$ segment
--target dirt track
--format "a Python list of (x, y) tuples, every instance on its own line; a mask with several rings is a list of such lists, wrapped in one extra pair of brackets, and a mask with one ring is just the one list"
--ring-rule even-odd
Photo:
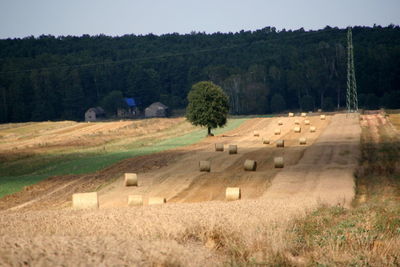
[[(73, 266), (78, 264), (133, 265), (165, 264), (177, 261), (184, 265), (212, 266), (227, 259), (216, 250), (224, 241), (224, 236), (246, 240), (244, 246), (255, 246), (259, 237), (267, 235), (271, 242), (271, 249), (284, 248), (285, 244), (279, 241), (287, 223), (294, 218), (315, 207), (321, 202), (333, 205), (340, 204), (348, 205), (354, 195), (354, 184), (352, 174), (357, 162), (360, 133), (358, 116), (335, 115), (322, 122), (318, 117), (310, 117), (311, 123), (317, 127), (317, 133), (310, 133), (307, 126), (302, 125), (302, 134), (292, 133), (294, 118), (283, 118), (282, 134), (278, 136), (272, 135), (279, 119), (254, 119), (223, 137), (208, 138), (203, 142), (169, 154), (158, 154), (167, 156), (161, 165), (144, 168), (146, 160), (127, 161), (96, 175), (102, 177), (130, 171), (139, 173), (140, 186), (131, 188), (122, 187), (122, 178), (99, 191), (101, 210), (83, 211), (68, 209), (45, 210), (47, 201), (40, 201), (43, 211), (11, 211), (0, 212), (0, 264), (21, 264), (25, 261), (32, 264), (48, 266), (63, 263)], [(171, 202), (200, 202), (196, 203), (171, 203), (166, 205), (136, 208), (126, 208), (126, 195), (140, 193), (146, 196), (164, 196)], [(244, 200), (229, 203), (218, 201), (201, 202), (207, 200), (223, 200), (225, 186), (241, 186)], [(239, 155), (229, 155), (225, 152), (215, 152), (213, 145), (217, 142), (239, 145)], [(273, 145), (262, 145), (261, 136), (285, 140), (285, 148), (277, 148)], [(257, 172), (243, 172), (243, 161), (248, 158), (259, 161)], [(211, 173), (199, 173), (196, 166), (201, 159), (212, 160)], [(284, 155), (286, 168), (279, 170), (272, 168), (272, 158), (277, 155)], [(307, 146), (298, 146), (299, 136), (307, 136)], [(71, 187), (68, 191), (58, 193), (69, 194), (80, 187)], [(162, 157), (155, 155), (147, 158), (147, 163), (153, 163), (152, 158)], [(253, 130), (259, 130), (260, 137), (253, 137)], [(138, 168), (135, 162), (142, 162), (142, 168)]]
[[(317, 127), (318, 131), (314, 133), (309, 133), (309, 127), (302, 123), (303, 133), (293, 133), (294, 118), (253, 119), (238, 129), (226, 134), (232, 137), (217, 137), (208, 139), (182, 155), (166, 167), (153, 170), (143, 174), (139, 173), (139, 187), (124, 187), (122, 178), (100, 191), (100, 199), (101, 207), (109, 207), (126, 206), (128, 194), (142, 194), (145, 198), (154, 196), (165, 197), (168, 202), (195, 202), (215, 200), (224, 200), (225, 188), (229, 186), (237, 186), (241, 187), (243, 199), (256, 198), (262, 195), (268, 187), (272, 179), (280, 170), (273, 167), (273, 157), (278, 156), (284, 156), (286, 167), (296, 164), (301, 157), (306, 147), (312, 144), (330, 120), (322, 121), (317, 117), (310, 117), (311, 124)], [(229, 155), (227, 151), (221, 152), (214, 152), (214, 145), (217, 141), (225, 144), (225, 149), (230, 144), (238, 145), (238, 155)], [(242, 165), (246, 159), (257, 160), (257, 172), (245, 172)], [(198, 164), (200, 160), (211, 160), (211, 173), (203, 173), (198, 171)], [(278, 139), (285, 139), (285, 148), (276, 148), (274, 142)], [(307, 146), (298, 146), (298, 137), (307, 137), (308, 141)], [(268, 145), (262, 144), (262, 137), (271, 138), (272, 144)], [(274, 135), (274, 129), (281, 128), (281, 135)], [(255, 130), (261, 133), (259, 137), (252, 136)], [(278, 120), (283, 120), (283, 125), (278, 127)]]
[(314, 145), (307, 149), (299, 163), (294, 166), (289, 167), (275, 177), (273, 183), (264, 196), (270, 198), (289, 197), (312, 197), (323, 203), (331, 205), (340, 204), (349, 208), (355, 194), (354, 171), (357, 165), (359, 154), (359, 146), (361, 130), (359, 124), (357, 114), (343, 115), (336, 115), (329, 126), (321, 135)]

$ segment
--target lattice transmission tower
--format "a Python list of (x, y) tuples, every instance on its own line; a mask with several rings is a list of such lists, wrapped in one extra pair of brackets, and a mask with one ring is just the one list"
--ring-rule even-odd
[(354, 55), (352, 38), (352, 34), (351, 27), (348, 27), (347, 38), (347, 86), (346, 103), (347, 111), (350, 112), (356, 112), (358, 111), (358, 107), (357, 88), (355, 75), (354, 60)]

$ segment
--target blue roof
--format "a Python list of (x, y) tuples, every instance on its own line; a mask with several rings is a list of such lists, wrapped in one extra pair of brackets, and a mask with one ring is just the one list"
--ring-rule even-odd
[(136, 105), (136, 103), (134, 99), (132, 98), (125, 98), (124, 97), (125, 101), (129, 107), (135, 107)]

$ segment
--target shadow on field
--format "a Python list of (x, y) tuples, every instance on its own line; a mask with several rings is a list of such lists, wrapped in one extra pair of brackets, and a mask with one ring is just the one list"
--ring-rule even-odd
[[(25, 187), (24, 190), (0, 199), (0, 209), (3, 210), (29, 202), (29, 204), (20, 208), (35, 209), (41, 209), (65, 207), (66, 203), (70, 201), (73, 193), (97, 190), (113, 182), (117, 179), (121, 179), (125, 172), (145, 173), (152, 171), (161, 172), (163, 168), (174, 164), (182, 173), (198, 172), (198, 160), (211, 160), (211, 173), (202, 173), (194, 179), (188, 188), (178, 193), (168, 201), (175, 202), (192, 202), (224, 199), (225, 186), (256, 187), (256, 191), (250, 189), (251, 195), (244, 193), (245, 198), (255, 198), (261, 196), (267, 189), (272, 179), (281, 169), (274, 168), (274, 157), (283, 156), (285, 160), (285, 168), (295, 167), (296, 172), (309, 171), (309, 168), (296, 168), (296, 164), (306, 155), (302, 162), (308, 164), (316, 166), (322, 166), (333, 163), (337, 165), (346, 164), (351, 156), (352, 149), (358, 149), (352, 140), (335, 144), (331, 142), (315, 144), (311, 146), (299, 146), (295, 140), (288, 140), (289, 147), (277, 148), (275, 144), (265, 145), (265, 147), (239, 148), (239, 154), (229, 155), (227, 151), (221, 152), (214, 152), (212, 140), (207, 151), (201, 150), (195, 145), (191, 146), (190, 150), (184, 148), (121, 160), (111, 166), (93, 173), (85, 174), (54, 176), (33, 185)], [(243, 165), (246, 159), (257, 160), (257, 172), (244, 172)], [(338, 150), (332, 150), (332, 146), (342, 146), (338, 161), (331, 162)], [(187, 155), (195, 155), (195, 160), (186, 161)], [(211, 198), (208, 191), (212, 189), (217, 192)], [(230, 142), (226, 138), (224, 142)], [(171, 144), (172, 148), (177, 144)]]

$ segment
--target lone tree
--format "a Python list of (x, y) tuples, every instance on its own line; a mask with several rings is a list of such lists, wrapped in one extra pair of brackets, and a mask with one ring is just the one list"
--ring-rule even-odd
[(227, 116), (229, 109), (228, 96), (223, 92), (222, 88), (218, 86), (211, 82), (203, 81), (197, 83), (193, 85), (191, 90), (188, 95), (188, 104), (186, 114), (187, 119), (194, 125), (204, 126), (208, 128), (208, 135), (212, 137), (211, 129), (224, 126), (227, 121)]

